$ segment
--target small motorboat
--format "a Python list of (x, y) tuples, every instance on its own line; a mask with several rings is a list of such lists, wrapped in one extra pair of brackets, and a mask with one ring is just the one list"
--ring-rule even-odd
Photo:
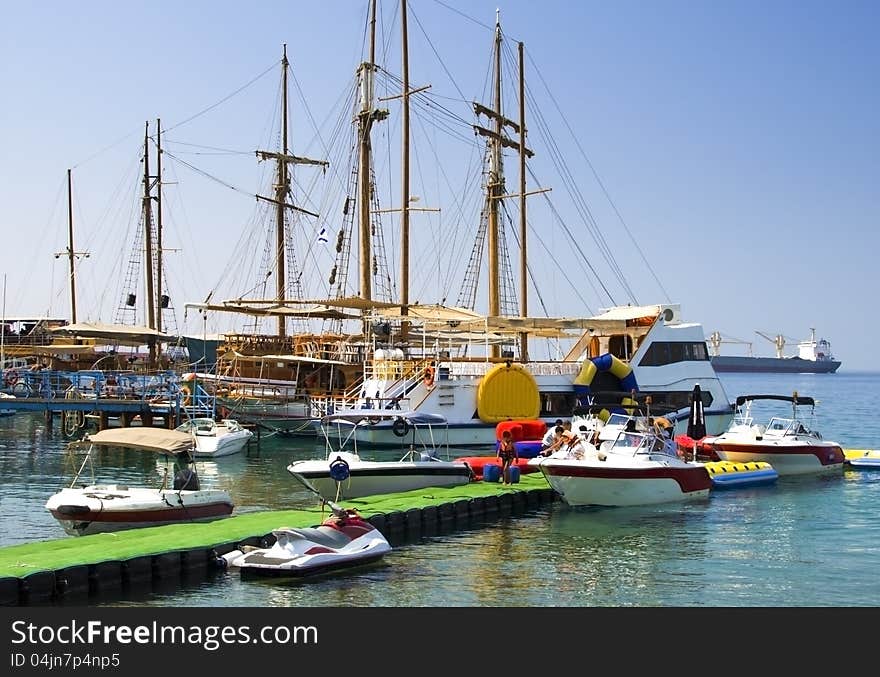
[(193, 456), (201, 458), (217, 458), (241, 452), (254, 436), (253, 432), (242, 426), (238, 421), (231, 419), (223, 419), (219, 422), (207, 417), (198, 417), (185, 422), (175, 429), (192, 435), (194, 442)]
[[(584, 424), (587, 437), (577, 436), (547, 457), (540, 456), (528, 462), (540, 469), (551, 486), (568, 505), (575, 506), (637, 506), (708, 498), (712, 483), (709, 472), (703, 464), (690, 463), (679, 457), (674, 440), (669, 436), (669, 429), (658, 424), (648, 409), (632, 406), (633, 415), (612, 414), (605, 423)], [(595, 403), (597, 410), (605, 407)]]
[[(839, 443), (823, 439), (821, 434), (807, 425), (799, 414), (798, 406), (811, 406), (811, 417), (816, 404), (812, 397), (799, 396), (796, 392), (792, 396), (776, 395), (743, 395), (736, 398), (736, 413), (728, 430), (710, 440), (720, 460), (738, 462), (768, 462), (781, 476), (838, 472), (844, 467), (845, 455)], [(791, 403), (792, 416), (772, 416), (766, 425), (755, 424), (751, 411), (752, 404), (757, 401), (778, 401)]]
[[(434, 429), (442, 429), (448, 425), (444, 416), (407, 411), (372, 410), (350, 410), (326, 416), (321, 420), (321, 428), (326, 444), (326, 457), (322, 459), (301, 460), (290, 463), (287, 469), (296, 479), (313, 484), (323, 498), (330, 500), (350, 499), (371, 495), (402, 492), (429, 487), (447, 487), (463, 485), (471, 481), (473, 474), (470, 467), (459, 460), (450, 458), (448, 446), (436, 440)], [(375, 424), (389, 418), (412, 434), (409, 444), (401, 437), (403, 456), (398, 460), (366, 460), (359, 455), (357, 429)]]
[(377, 562), (392, 549), (382, 533), (369, 522), (363, 519), (356, 510), (341, 508), (328, 501), (333, 513), (317, 527), (301, 528), (280, 527), (272, 532), (276, 540), (271, 547), (252, 550), (248, 552), (234, 551), (221, 558), (227, 566), (240, 569), (241, 577), (301, 577), (322, 574)]
[[(44, 506), (68, 533), (76, 536), (150, 526), (178, 523), (208, 521), (228, 516), (233, 510), (233, 502), (228, 492), (218, 489), (201, 489), (191, 452), (193, 445), (190, 435), (179, 431), (150, 427), (108, 428), (89, 435), (68, 445), (71, 450), (86, 449), (86, 454), (70, 485), (51, 496)], [(130, 486), (117, 483), (98, 483), (95, 478), (94, 457), (99, 449), (117, 447), (161, 456), (174, 461), (172, 474), (166, 465), (160, 486)], [(92, 469), (92, 483), (76, 485), (87, 465)], [(169, 487), (169, 473), (174, 479)]]

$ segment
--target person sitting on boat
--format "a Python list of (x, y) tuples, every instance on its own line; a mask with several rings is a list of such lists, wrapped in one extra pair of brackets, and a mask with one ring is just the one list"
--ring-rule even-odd
[(554, 426), (550, 427), (542, 439), (540, 455), (547, 456), (558, 447), (557, 443), (560, 439), (561, 434), (564, 431), (562, 419), (557, 419)]
[(173, 486), (173, 490), (185, 490), (196, 491), (200, 490), (200, 485), (198, 477), (194, 467), (190, 467), (189, 463), (192, 459), (188, 454), (182, 454), (179, 460), (181, 467), (174, 475)]

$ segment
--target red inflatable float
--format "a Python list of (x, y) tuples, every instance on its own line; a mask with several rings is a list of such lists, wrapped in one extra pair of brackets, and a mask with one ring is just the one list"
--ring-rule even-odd
[[(489, 464), (501, 465), (500, 459), (496, 456), (473, 456), (469, 457), (464, 457), (453, 459), (457, 462), (464, 462), (470, 467), (474, 474), (476, 480), (482, 480), (484, 467)], [(538, 467), (528, 465), (529, 458), (516, 458), (513, 464), (520, 469), (520, 474), (526, 474), (536, 472), (540, 470)]]

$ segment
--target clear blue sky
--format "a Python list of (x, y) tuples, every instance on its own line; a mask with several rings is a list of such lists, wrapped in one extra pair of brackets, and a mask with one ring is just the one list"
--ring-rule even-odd
[[(410, 0), (410, 86), (430, 85), (435, 100), (462, 118), (462, 128), (448, 138), (414, 123), (414, 133), (441, 149), (413, 163), (413, 194), (443, 215), (413, 215), (417, 276), (410, 300), (454, 302), (470, 244), (464, 236), (447, 236), (458, 217), (444, 194), (461, 185), (474, 163), (468, 101), (483, 100), (496, 7), (510, 48), (525, 42), (527, 82), (543, 109), (526, 111), (537, 181), (559, 199), (564, 192), (537, 129), (545, 115), (573, 178), (639, 303), (680, 302), (686, 319), (754, 344), (756, 353), (770, 355), (773, 347), (754, 330), (801, 339), (815, 326), (847, 370), (877, 370), (873, 338), (880, 328), (873, 307), (878, 283), (880, 152), (878, 2), (610, 2)], [(181, 329), (200, 330), (192, 315), (183, 318), (184, 302), (233, 297), (248, 290), (245, 260), (263, 255), (249, 225), (266, 168), (252, 153), (271, 137), (281, 44), (286, 43), (295, 83), (291, 94), (293, 152), (319, 159), (330, 148), (333, 118), (362, 56), (367, 0), (315, 2), (158, 2), (5, 3), (0, 38), (0, 130), (0, 222), (3, 230), (6, 315), (70, 315), (66, 262), (53, 256), (67, 247), (66, 170), (73, 167), (76, 247), (91, 253), (78, 264), (78, 319), (111, 321), (125, 279), (137, 214), (138, 154), (146, 122), (162, 118), (169, 153), (200, 171), (169, 157), (165, 163), (169, 284)], [(546, 236), (530, 241), (531, 266), (542, 292), (529, 300), (530, 311), (580, 317), (607, 305), (555, 223), (574, 214), (570, 207), (554, 213), (530, 197), (530, 222)], [(388, 70), (400, 74), (398, 2), (379, 2)], [(388, 121), (377, 171), (397, 164), (399, 127)], [(457, 263), (422, 264), (431, 247), (449, 237)], [(601, 258), (585, 226), (572, 217), (570, 227), (590, 260)], [(391, 178), (381, 206), (398, 207), (399, 177)], [(323, 204), (316, 186), (307, 203), (322, 213), (339, 213), (339, 204)], [(296, 169), (303, 188), (327, 180), (312, 169)], [(517, 183), (515, 156), (508, 156), (509, 188)], [(208, 331), (227, 328), (218, 314)], [(727, 352), (744, 354), (744, 346), (728, 345)], [(326, 252), (312, 255), (328, 269)], [(630, 300), (615, 290), (615, 303)], [(517, 118), (514, 101), (506, 115)]]

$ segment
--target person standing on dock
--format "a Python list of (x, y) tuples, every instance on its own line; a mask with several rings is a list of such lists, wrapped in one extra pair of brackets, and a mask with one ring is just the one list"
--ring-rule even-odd
[(503, 484), (510, 484), (510, 466), (518, 457), (517, 451), (510, 430), (504, 430), (497, 454), (501, 461), (502, 467), (502, 472)]

